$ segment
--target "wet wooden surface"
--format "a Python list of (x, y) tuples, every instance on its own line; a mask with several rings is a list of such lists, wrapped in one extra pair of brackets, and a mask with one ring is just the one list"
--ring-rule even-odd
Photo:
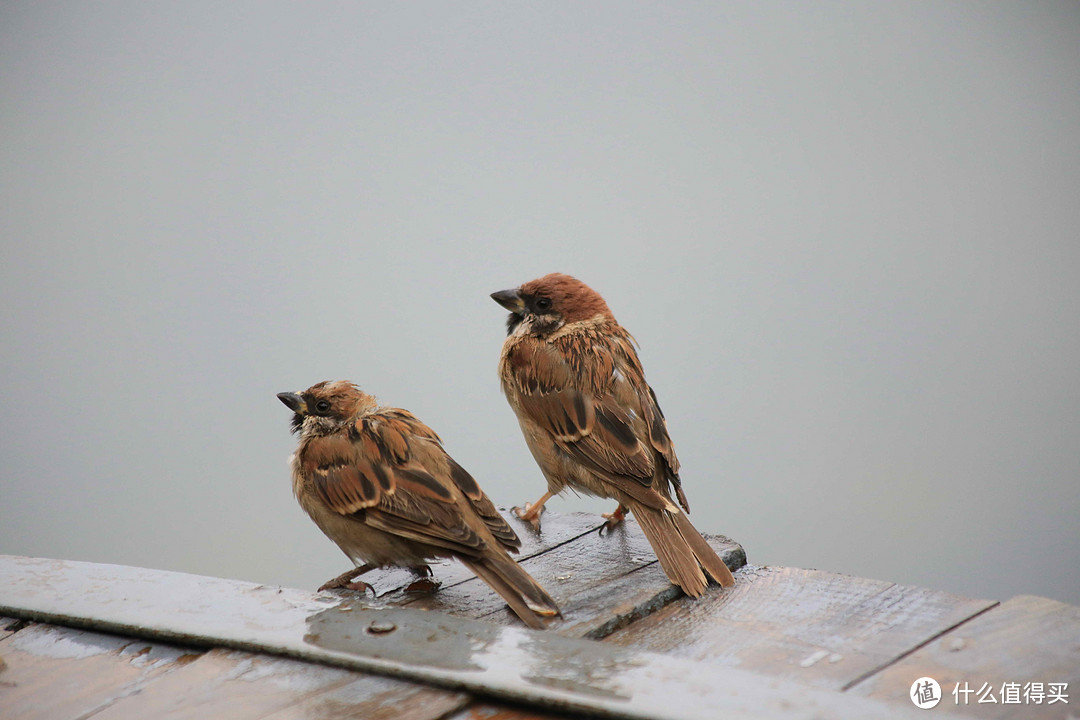
[(736, 572), (736, 586), (728, 592), (710, 594), (697, 602), (684, 597), (610, 636), (609, 641), (693, 659), (749, 669), (821, 687), (839, 690), (904, 653), (994, 605), (991, 601), (973, 600), (935, 591), (814, 570), (747, 566)]
[(6, 664), (0, 672), (0, 716), (27, 720), (86, 717), (148, 687), (158, 680), (198, 658), (202, 652), (109, 635), (47, 625), (31, 624), (0, 640), (0, 656)]
[(402, 681), (283, 658), (235, 651), (211, 650), (188, 667), (146, 687), (143, 691), (113, 704), (93, 717), (102, 720), (137, 720), (143, 718), (174, 718), (178, 720), (203, 720), (207, 718), (228, 718), (232, 720), (253, 720), (257, 718), (402, 718), (416, 720), (433, 720), (461, 707), (468, 701), (464, 694), (444, 691)]
[[(780, 692), (779, 702), (732, 706), (747, 716), (768, 718), (862, 716), (920, 717), (907, 695), (913, 680), (926, 674), (939, 680), (945, 695), (936, 716), (1068, 718), (1080, 680), (1080, 608), (1040, 598), (1021, 597), (999, 604), (918, 588), (813, 570), (746, 566), (741, 547), (723, 537), (709, 540), (735, 572), (737, 586), (726, 591), (714, 587), (702, 599), (688, 599), (667, 582), (641, 532), (632, 521), (611, 534), (599, 535), (596, 515), (546, 515), (539, 535), (512, 519), (524, 542), (520, 561), (562, 605), (563, 617), (549, 621), (548, 630), (562, 636), (603, 639), (603, 643), (671, 655), (674, 663), (693, 661), (718, 678), (742, 678), (746, 694)], [(561, 716), (527, 706), (475, 698), (468, 693), (299, 660), (237, 650), (193, 648), (0, 617), (0, 718), (90, 718), (403, 718), (407, 720), (540, 720)], [(380, 595), (372, 604), (430, 610), (506, 626), (521, 626), (497, 596), (457, 563), (434, 568), (441, 587), (431, 595), (406, 591), (415, 578), (405, 571), (381, 571), (364, 576)], [(1068, 684), (1069, 704), (1015, 705), (955, 704), (950, 693), (956, 681), (972, 684), (1036, 681)]]
[[(996, 606), (969, 622), (954, 628), (853, 687), (851, 693), (897, 702), (901, 699), (898, 689), (907, 678), (934, 677), (945, 690), (947, 702), (954, 705), (959, 698), (951, 693), (959, 682), (974, 692), (966, 696), (970, 711), (986, 718), (1060, 718), (1080, 715), (1080, 608), (1041, 597), (1018, 596)], [(1045, 693), (1050, 683), (1068, 683), (1069, 704), (1059, 702), (1024, 703), (1024, 684), (1040, 682)], [(1019, 701), (1007, 704), (1002, 693), (1005, 683), (1015, 683)], [(979, 703), (979, 691), (985, 683), (993, 691), (981, 694), (987, 702)]]
[[(558, 602), (563, 616), (546, 621), (544, 628), (567, 636), (601, 638), (635, 618), (648, 614), (681, 594), (664, 576), (646, 539), (632, 518), (619, 528), (601, 535), (597, 516), (585, 515), (553, 516), (538, 535), (522, 523), (515, 521), (515, 528), (523, 539), (528, 539), (519, 562)], [(445, 582), (438, 592), (402, 600), (407, 607), (444, 612), (503, 625), (511, 625), (519, 622), (502, 600), (481, 581), (470, 574), (466, 580), (448, 586)], [(710, 536), (709, 541), (729, 566), (734, 570), (745, 563), (745, 554), (740, 545), (726, 538)], [(642, 572), (653, 565), (656, 572)], [(436, 577), (443, 576), (441, 566)]]

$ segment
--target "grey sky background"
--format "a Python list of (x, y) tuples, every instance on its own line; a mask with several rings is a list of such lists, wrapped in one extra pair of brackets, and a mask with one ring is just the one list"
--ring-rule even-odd
[[(312, 588), (348, 565), (294, 503), (286, 463), (295, 443), (276, 393), (327, 379), (352, 379), (384, 401), (418, 413), (501, 506), (536, 498), (544, 485), (495, 379), (505, 314), (487, 295), (553, 270), (573, 273), (599, 290), (640, 343), (643, 364), (669, 419), (697, 527), (742, 541), (752, 562), (826, 569), (990, 598), (1030, 592), (1080, 604), (1080, 3), (536, 3), (532, 4), (6, 3), (0, 11), (1, 395), (0, 552), (139, 565)], [(553, 510), (606, 510), (609, 503), (565, 497)]]

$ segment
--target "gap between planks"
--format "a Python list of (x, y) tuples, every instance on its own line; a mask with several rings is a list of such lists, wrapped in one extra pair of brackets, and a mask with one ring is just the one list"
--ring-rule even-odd
[(923, 648), (975, 619), (1001, 605), (999, 600), (990, 605), (919, 643), (886, 662), (864, 673), (845, 684), (840, 688), (840, 692), (846, 692), (863, 682), (868, 680)]

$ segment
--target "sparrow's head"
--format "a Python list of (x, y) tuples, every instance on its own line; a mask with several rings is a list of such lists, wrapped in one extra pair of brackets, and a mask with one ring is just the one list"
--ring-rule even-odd
[(595, 291), (576, 278), (560, 273), (552, 273), (526, 283), (515, 289), (500, 291), (491, 294), (491, 298), (511, 312), (507, 322), (508, 335), (513, 333), (524, 322), (526, 331), (542, 335), (551, 334), (566, 324), (592, 319), (599, 316), (614, 322), (614, 318), (604, 299)]
[(324, 435), (336, 432), (358, 415), (377, 406), (376, 399), (359, 390), (353, 383), (342, 381), (323, 381), (300, 393), (279, 393), (276, 397), (295, 413), (292, 419), (292, 431), (304, 435)]

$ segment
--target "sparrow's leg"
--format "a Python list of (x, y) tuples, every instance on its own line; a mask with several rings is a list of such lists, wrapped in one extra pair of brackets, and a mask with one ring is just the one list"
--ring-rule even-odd
[(435, 591), (440, 585), (439, 581), (435, 580), (432, 569), (427, 565), (421, 565), (408, 568), (412, 573), (419, 578), (405, 588), (405, 592), (424, 592), (429, 593)]
[(615, 511), (611, 513), (602, 513), (601, 516), (607, 520), (600, 528), (602, 534), (605, 530), (609, 532), (619, 525), (624, 521), (626, 514), (629, 510), (626, 506), (620, 503)]
[(543, 511), (544, 505), (553, 495), (551, 491), (547, 492), (534, 504), (526, 502), (524, 509), (515, 506), (510, 510), (514, 515), (523, 520), (530, 523), (537, 532), (540, 528), (540, 517)]
[(355, 567), (328, 581), (318, 588), (319, 591), (341, 588), (349, 589), (364, 593), (370, 589), (374, 595), (374, 589), (367, 583), (359, 580), (353, 581), (353, 578), (357, 577), (371, 570), (376, 569), (375, 565), (366, 564), (358, 567)]

